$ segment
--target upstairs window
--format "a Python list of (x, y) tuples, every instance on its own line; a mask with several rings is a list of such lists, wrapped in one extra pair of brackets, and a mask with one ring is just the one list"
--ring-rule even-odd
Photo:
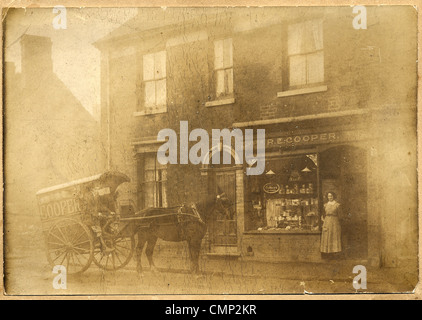
[(216, 97), (219, 98), (230, 97), (233, 93), (233, 57), (232, 38), (227, 38), (229, 39), (218, 40), (214, 42), (214, 51), (215, 55), (214, 68), (216, 83)]
[(323, 27), (322, 20), (312, 20), (301, 23), (293, 24), (288, 27), (288, 51), (289, 73), (289, 83), (290, 87), (300, 87), (320, 83), (324, 81), (324, 62), (323, 39)]
[(144, 92), (144, 99), (145, 113), (158, 113), (167, 111), (167, 103), (166, 80), (166, 51), (160, 51), (160, 52), (149, 54), (143, 56), (143, 70)]

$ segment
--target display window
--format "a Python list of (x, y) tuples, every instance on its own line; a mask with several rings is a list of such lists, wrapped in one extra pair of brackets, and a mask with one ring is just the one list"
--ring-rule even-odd
[(304, 231), (315, 232), (320, 230), (319, 188), (318, 155), (315, 153), (266, 159), (266, 167), (265, 174), (258, 176), (252, 176), (248, 178), (247, 190), (249, 198), (248, 214), (246, 218), (246, 231), (263, 231), (270, 230), (284, 232)]

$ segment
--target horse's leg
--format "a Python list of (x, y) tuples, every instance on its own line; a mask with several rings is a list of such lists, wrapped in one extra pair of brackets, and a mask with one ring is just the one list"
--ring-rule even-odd
[(147, 239), (146, 255), (148, 259), (150, 265), (151, 271), (157, 271), (153, 261), (153, 252), (157, 241), (157, 237), (152, 235), (150, 235)]
[(143, 250), (143, 248), (147, 239), (144, 233), (140, 231), (139, 233), (138, 231), (138, 241), (135, 254), (136, 254), (137, 270), (137, 271), (140, 275), (142, 272), (142, 267), (141, 258)]
[(201, 247), (201, 243), (202, 239), (199, 239), (193, 238), (188, 240), (188, 244), (190, 257), (191, 263), (191, 272), (195, 274), (199, 274), (199, 256)]

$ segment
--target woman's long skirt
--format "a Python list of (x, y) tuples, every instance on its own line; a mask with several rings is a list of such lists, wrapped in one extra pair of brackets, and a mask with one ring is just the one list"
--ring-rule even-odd
[(337, 216), (326, 216), (323, 226), (322, 230), (321, 241), (321, 247), (320, 251), (323, 253), (336, 253), (342, 251), (341, 244), (341, 227)]

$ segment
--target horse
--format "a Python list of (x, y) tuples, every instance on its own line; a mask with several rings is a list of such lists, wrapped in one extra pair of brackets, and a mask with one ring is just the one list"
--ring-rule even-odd
[(199, 274), (199, 257), (202, 240), (206, 233), (208, 225), (212, 216), (216, 212), (224, 212), (230, 207), (230, 201), (224, 193), (209, 196), (204, 200), (197, 203), (189, 207), (185, 205), (180, 207), (166, 208), (147, 208), (137, 213), (138, 216), (142, 217), (135, 226), (135, 234), (138, 238), (135, 254), (135, 258), (137, 263), (137, 270), (138, 274), (142, 274), (141, 256), (146, 243), (146, 249), (145, 251), (151, 270), (155, 271), (156, 269), (153, 259), (154, 248), (158, 239), (175, 242), (187, 241), (188, 245), (190, 261), (190, 272), (194, 274)]

